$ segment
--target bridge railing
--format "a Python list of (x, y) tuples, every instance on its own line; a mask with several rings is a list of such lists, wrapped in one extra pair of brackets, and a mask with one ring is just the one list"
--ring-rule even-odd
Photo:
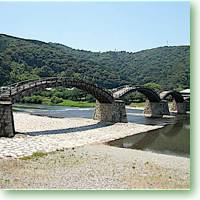
[(6, 86), (0, 87), (0, 97), (3, 94), (9, 96), (13, 93), (11, 92), (17, 91), (21, 89), (24, 89), (27, 85), (31, 86), (30, 85), (39, 81), (43, 79), (40, 78), (37, 78), (33, 79), (25, 80), (23, 81), (11, 84)]

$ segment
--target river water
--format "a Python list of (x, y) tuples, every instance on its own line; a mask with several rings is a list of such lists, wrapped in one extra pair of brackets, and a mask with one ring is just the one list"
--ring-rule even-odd
[[(110, 145), (122, 148), (140, 149), (143, 150), (167, 154), (189, 157), (190, 151), (190, 122), (189, 115), (180, 115), (178, 116), (174, 115), (162, 118), (145, 118), (143, 115), (143, 110), (139, 109), (127, 108), (127, 115), (129, 123), (135, 123), (149, 125), (164, 125), (164, 127), (160, 129), (147, 132), (117, 140), (107, 143)], [(30, 113), (36, 115), (53, 117), (62, 118), (87, 118), (91, 119), (93, 115), (94, 108), (81, 108), (61, 106), (53, 106), (30, 104), (17, 104), (13, 106), (14, 111)]]

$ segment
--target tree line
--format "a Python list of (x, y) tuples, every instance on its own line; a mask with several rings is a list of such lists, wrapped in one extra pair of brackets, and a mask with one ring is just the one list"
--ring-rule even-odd
[(111, 51), (105, 52), (94, 52), (74, 49), (60, 44), (52, 43), (47, 43), (35, 40), (28, 40), (0, 34), (0, 86), (20, 81), (34, 78), (55, 76), (58, 77), (69, 77), (80, 78), (108, 89), (118, 87), (125, 84), (136, 85), (143, 85), (147, 83), (152, 83), (159, 84), (163, 90), (170, 89), (175, 89), (180, 90), (189, 87), (190, 79), (190, 59), (190, 46), (168, 46), (145, 50), (135, 53), (122, 51), (116, 52)]

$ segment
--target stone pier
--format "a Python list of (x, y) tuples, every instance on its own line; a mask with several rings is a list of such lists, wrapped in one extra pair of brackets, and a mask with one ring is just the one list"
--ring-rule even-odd
[(106, 103), (101, 103), (97, 101), (96, 100), (96, 105), (94, 113), (93, 119), (98, 120), (104, 122), (110, 122), (114, 123), (119, 122), (127, 123), (127, 117), (126, 113), (125, 104), (123, 101), (119, 100), (115, 100), (114, 102), (110, 104)]
[(144, 116), (147, 117), (155, 117), (159, 118), (163, 116), (163, 103), (161, 102), (151, 102), (147, 100), (145, 104), (144, 111)]
[(168, 105), (168, 101), (164, 100), (161, 101), (162, 107), (162, 114), (165, 115), (170, 115), (169, 106)]
[(182, 102), (184, 103), (176, 103), (176, 106), (177, 114), (186, 114), (187, 108), (186, 102)]
[(174, 99), (172, 105), (172, 110), (177, 112), (177, 114), (186, 114), (188, 105), (188, 102), (185, 101), (181, 103), (180, 102), (176, 102)]
[(190, 101), (185, 100), (187, 101), (185, 101), (186, 107), (186, 111), (190, 111)]
[(10, 101), (0, 101), (0, 137), (13, 137), (15, 134), (14, 124), (12, 108), (12, 102)]

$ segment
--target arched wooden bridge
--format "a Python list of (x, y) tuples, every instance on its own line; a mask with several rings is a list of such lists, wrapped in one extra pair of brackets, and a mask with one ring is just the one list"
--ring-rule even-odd
[(91, 84), (85, 81), (77, 79), (63, 78), (53, 77), (51, 78), (47, 78), (32, 80), (21, 82), (8, 86), (7, 85), (7, 90), (0, 92), (0, 100), (2, 100), (11, 99), (13, 103), (14, 102), (25, 96), (31, 95), (34, 92), (46, 89), (47, 88), (51, 88), (60, 86), (67, 87), (75, 87), (84, 91), (85, 91), (90, 94), (94, 97), (101, 103), (113, 103), (114, 99), (114, 98), (111, 93), (93, 84)]
[(50, 77), (48, 78), (29, 80), (13, 84), (6, 87), (2, 87), (0, 91), (0, 136), (7, 137), (12, 137), (15, 133), (13, 115), (12, 108), (12, 104), (20, 100), (22, 97), (32, 95), (34, 92), (44, 90), (47, 88), (51, 88), (60, 86), (69, 88), (74, 87), (82, 90), (92, 95), (97, 100), (94, 114), (93, 118), (100, 121), (116, 123), (114, 122), (127, 122), (127, 117), (126, 113), (125, 104), (121, 98), (127, 95), (132, 92), (139, 92), (145, 95), (148, 100), (146, 103), (144, 111), (145, 116), (150, 117), (162, 117), (163, 114), (169, 114), (167, 101), (163, 101), (169, 96), (173, 96), (171, 97), (176, 101), (177, 107), (177, 113), (182, 114), (186, 113), (186, 102), (180, 93), (176, 91), (167, 91), (163, 92), (159, 95), (156, 91), (142, 86), (124, 86), (115, 89), (111, 92), (98, 86), (79, 79), (67, 78)]
[(50, 78), (36, 79), (19, 82), (5, 87), (6, 89), (0, 91), (0, 101), (2, 101), (10, 99), (14, 102), (25, 96), (31, 95), (32, 93), (37, 91), (44, 90), (47, 88), (51, 88), (60, 86), (65, 87), (75, 87), (84, 91), (90, 94), (94, 97), (101, 103), (113, 103), (115, 99), (120, 99), (129, 94), (133, 92), (137, 92), (141, 93), (146, 96), (147, 99), (151, 102), (159, 102), (162, 100), (166, 100), (167, 96), (171, 96), (176, 102), (180, 103), (184, 102), (184, 98), (180, 92), (174, 90), (168, 91), (164, 91), (159, 94), (154, 90), (143, 86), (131, 86), (127, 85), (116, 88), (111, 92), (108, 91), (94, 84), (89, 83), (83, 80), (64, 77), (59, 78), (57, 77), (48, 77)]
[(115, 99), (119, 99), (133, 92), (138, 92), (144, 94), (149, 101), (152, 102), (160, 102), (161, 100), (159, 96), (156, 92), (155, 90), (141, 86), (132, 86), (126, 85), (126, 86), (118, 88), (113, 91), (113, 96)]
[(183, 103), (184, 101), (184, 99), (181, 93), (177, 91), (173, 90), (169, 90), (171, 91), (164, 91), (160, 93), (160, 96), (161, 100), (165, 100), (168, 99), (166, 98), (170, 96), (178, 103)]

